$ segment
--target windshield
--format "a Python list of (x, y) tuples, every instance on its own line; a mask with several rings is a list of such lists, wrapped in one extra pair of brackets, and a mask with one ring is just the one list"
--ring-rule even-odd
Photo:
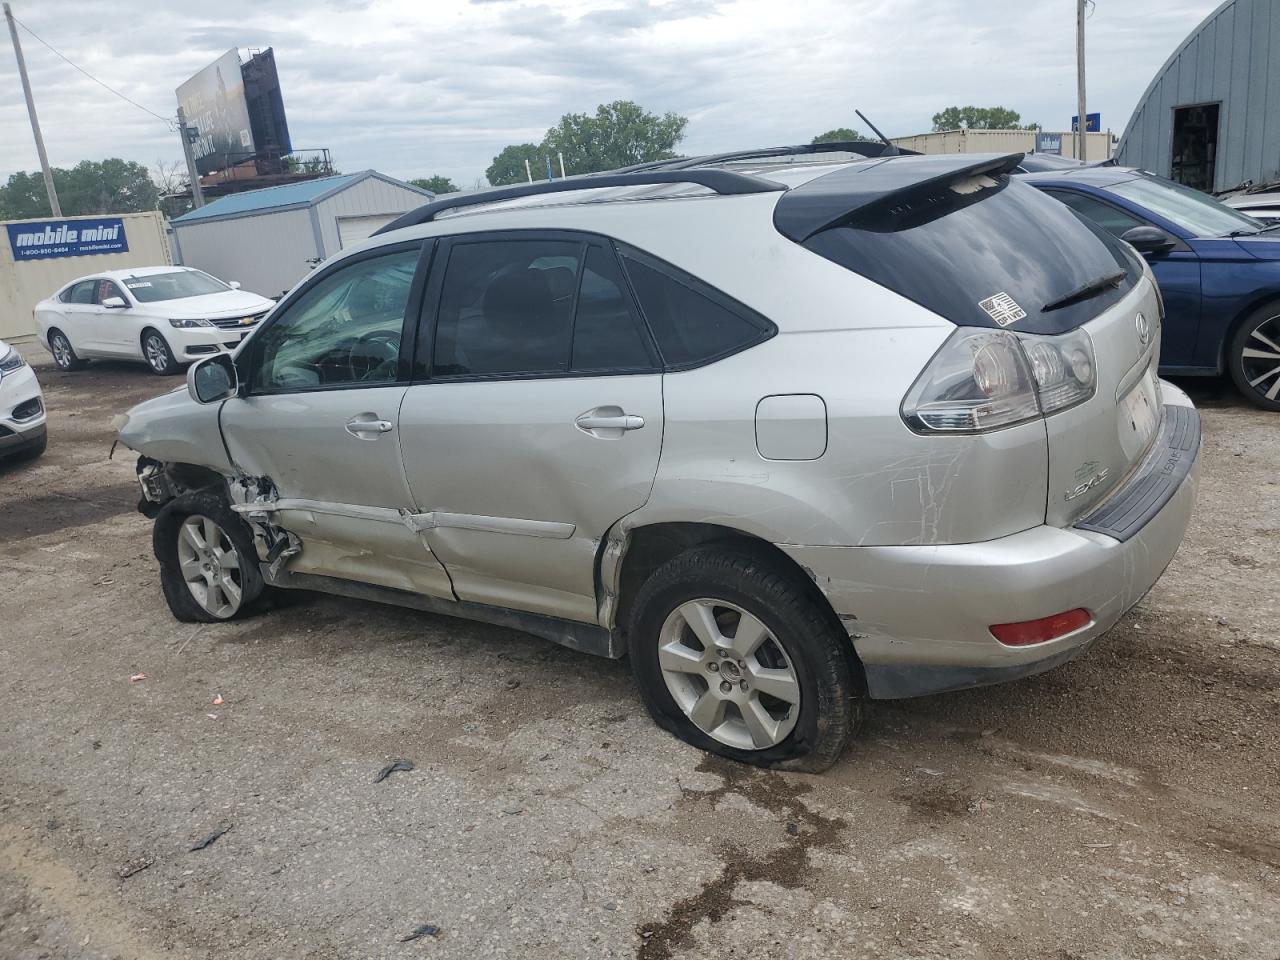
[(129, 277), (122, 281), (136, 301), (147, 303), (185, 298), (231, 291), (231, 287), (204, 273), (197, 271), (176, 271), (172, 273), (155, 274), (138, 277)]
[(1161, 178), (1141, 177), (1105, 187), (1107, 191), (1138, 204), (1167, 219), (1198, 237), (1223, 237), (1242, 232), (1248, 234), (1260, 231), (1264, 225), (1258, 221), (1223, 204), (1202, 192)]

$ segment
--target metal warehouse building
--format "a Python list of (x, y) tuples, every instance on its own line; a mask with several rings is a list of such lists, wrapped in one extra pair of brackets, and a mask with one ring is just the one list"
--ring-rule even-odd
[(1248, 180), (1257, 183), (1280, 179), (1280, 4), (1272, 0), (1227, 0), (1208, 16), (1175, 51), (1145, 91), (1116, 149), (1118, 163), (1147, 169), (1200, 189), (1215, 192), (1231, 189)]
[(278, 297), (306, 275), (315, 263), (367, 238), (382, 225), (432, 199), (433, 194), (371, 170), (227, 195), (171, 221), (175, 255), (181, 264), (202, 269), (222, 279), (239, 281), (244, 289), (269, 297)]

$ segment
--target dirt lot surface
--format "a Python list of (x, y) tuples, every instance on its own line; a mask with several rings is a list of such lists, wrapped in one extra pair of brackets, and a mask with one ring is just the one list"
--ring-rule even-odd
[[(1204, 473), (1197, 516), (1178, 558), (1151, 594), (1083, 659), (1019, 684), (874, 707), (866, 730), (836, 767), (820, 777), (762, 772), (713, 760), (661, 733), (643, 713), (625, 664), (594, 659), (504, 629), (302, 593), (247, 621), (204, 627), (175, 623), (163, 605), (128, 451), (108, 461), (111, 415), (172, 386), (137, 367), (101, 363), (62, 375), (33, 347), (52, 414), (48, 455), (0, 472), (0, 958), (640, 957), (1151, 958), (1280, 958), (1280, 418), (1251, 410), (1218, 384), (1187, 384), (1204, 410)], [(415, 765), (374, 784), (375, 774), (397, 757)], [(228, 831), (197, 852), (190, 847), (224, 827)]]

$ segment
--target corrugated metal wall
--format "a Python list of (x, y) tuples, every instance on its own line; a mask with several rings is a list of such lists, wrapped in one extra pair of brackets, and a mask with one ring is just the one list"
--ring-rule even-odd
[(183, 264), (201, 269), (222, 279), (239, 281), (244, 289), (269, 297), (277, 297), (312, 270), (307, 260), (317, 255), (310, 209), (303, 208), (221, 220), (197, 221), (174, 225), (176, 241)]
[[(1000, 130), (966, 130), (962, 129), (904, 137), (890, 138), (898, 146), (925, 154), (958, 153), (996, 153), (1033, 152), (1036, 142), (1036, 131)], [(1087, 134), (1087, 160), (1101, 161), (1110, 158), (1112, 134), (1108, 131)], [(1066, 131), (1062, 135), (1062, 156), (1074, 157), (1074, 135)]]
[(1117, 149), (1117, 159), (1124, 165), (1137, 166), (1166, 176), (1170, 175), (1174, 108), (1220, 101), (1215, 190), (1227, 190), (1246, 180), (1262, 181), (1280, 179), (1280, 5), (1273, 0), (1227, 0), (1202, 23), (1164, 65), (1140, 101)]
[(37, 333), (32, 313), (35, 304), (53, 293), (68, 281), (101, 271), (131, 267), (164, 265), (172, 262), (162, 215), (158, 212), (121, 215), (129, 248), (127, 252), (31, 260), (15, 263), (9, 244), (8, 232), (0, 228), (0, 340), (23, 340)]
[(319, 219), (325, 257), (332, 256), (341, 249), (336, 218), (341, 217), (354, 217), (381, 214), (400, 214), (429, 202), (430, 198), (421, 193), (392, 184), (375, 177), (368, 177), (317, 203), (315, 208)]

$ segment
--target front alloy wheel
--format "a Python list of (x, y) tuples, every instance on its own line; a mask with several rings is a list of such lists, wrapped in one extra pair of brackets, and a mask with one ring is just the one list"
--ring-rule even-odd
[(175, 373), (178, 368), (178, 363), (165, 339), (158, 332), (150, 331), (143, 336), (143, 352), (148, 364), (154, 372), (160, 375), (169, 375)]
[(183, 578), (194, 600), (205, 612), (218, 619), (231, 619), (239, 610), (243, 601), (244, 585), (239, 556), (234, 544), (213, 519), (199, 515), (192, 515), (186, 518), (179, 529), (177, 548), (178, 559)]
[(800, 712), (800, 686), (791, 659), (779, 641), (760, 620), (731, 602), (701, 597), (684, 603), (670, 613), (660, 633), (658, 659), (668, 691), (682, 711), (701, 731), (724, 745), (742, 750), (760, 750), (778, 745), (791, 733)]

